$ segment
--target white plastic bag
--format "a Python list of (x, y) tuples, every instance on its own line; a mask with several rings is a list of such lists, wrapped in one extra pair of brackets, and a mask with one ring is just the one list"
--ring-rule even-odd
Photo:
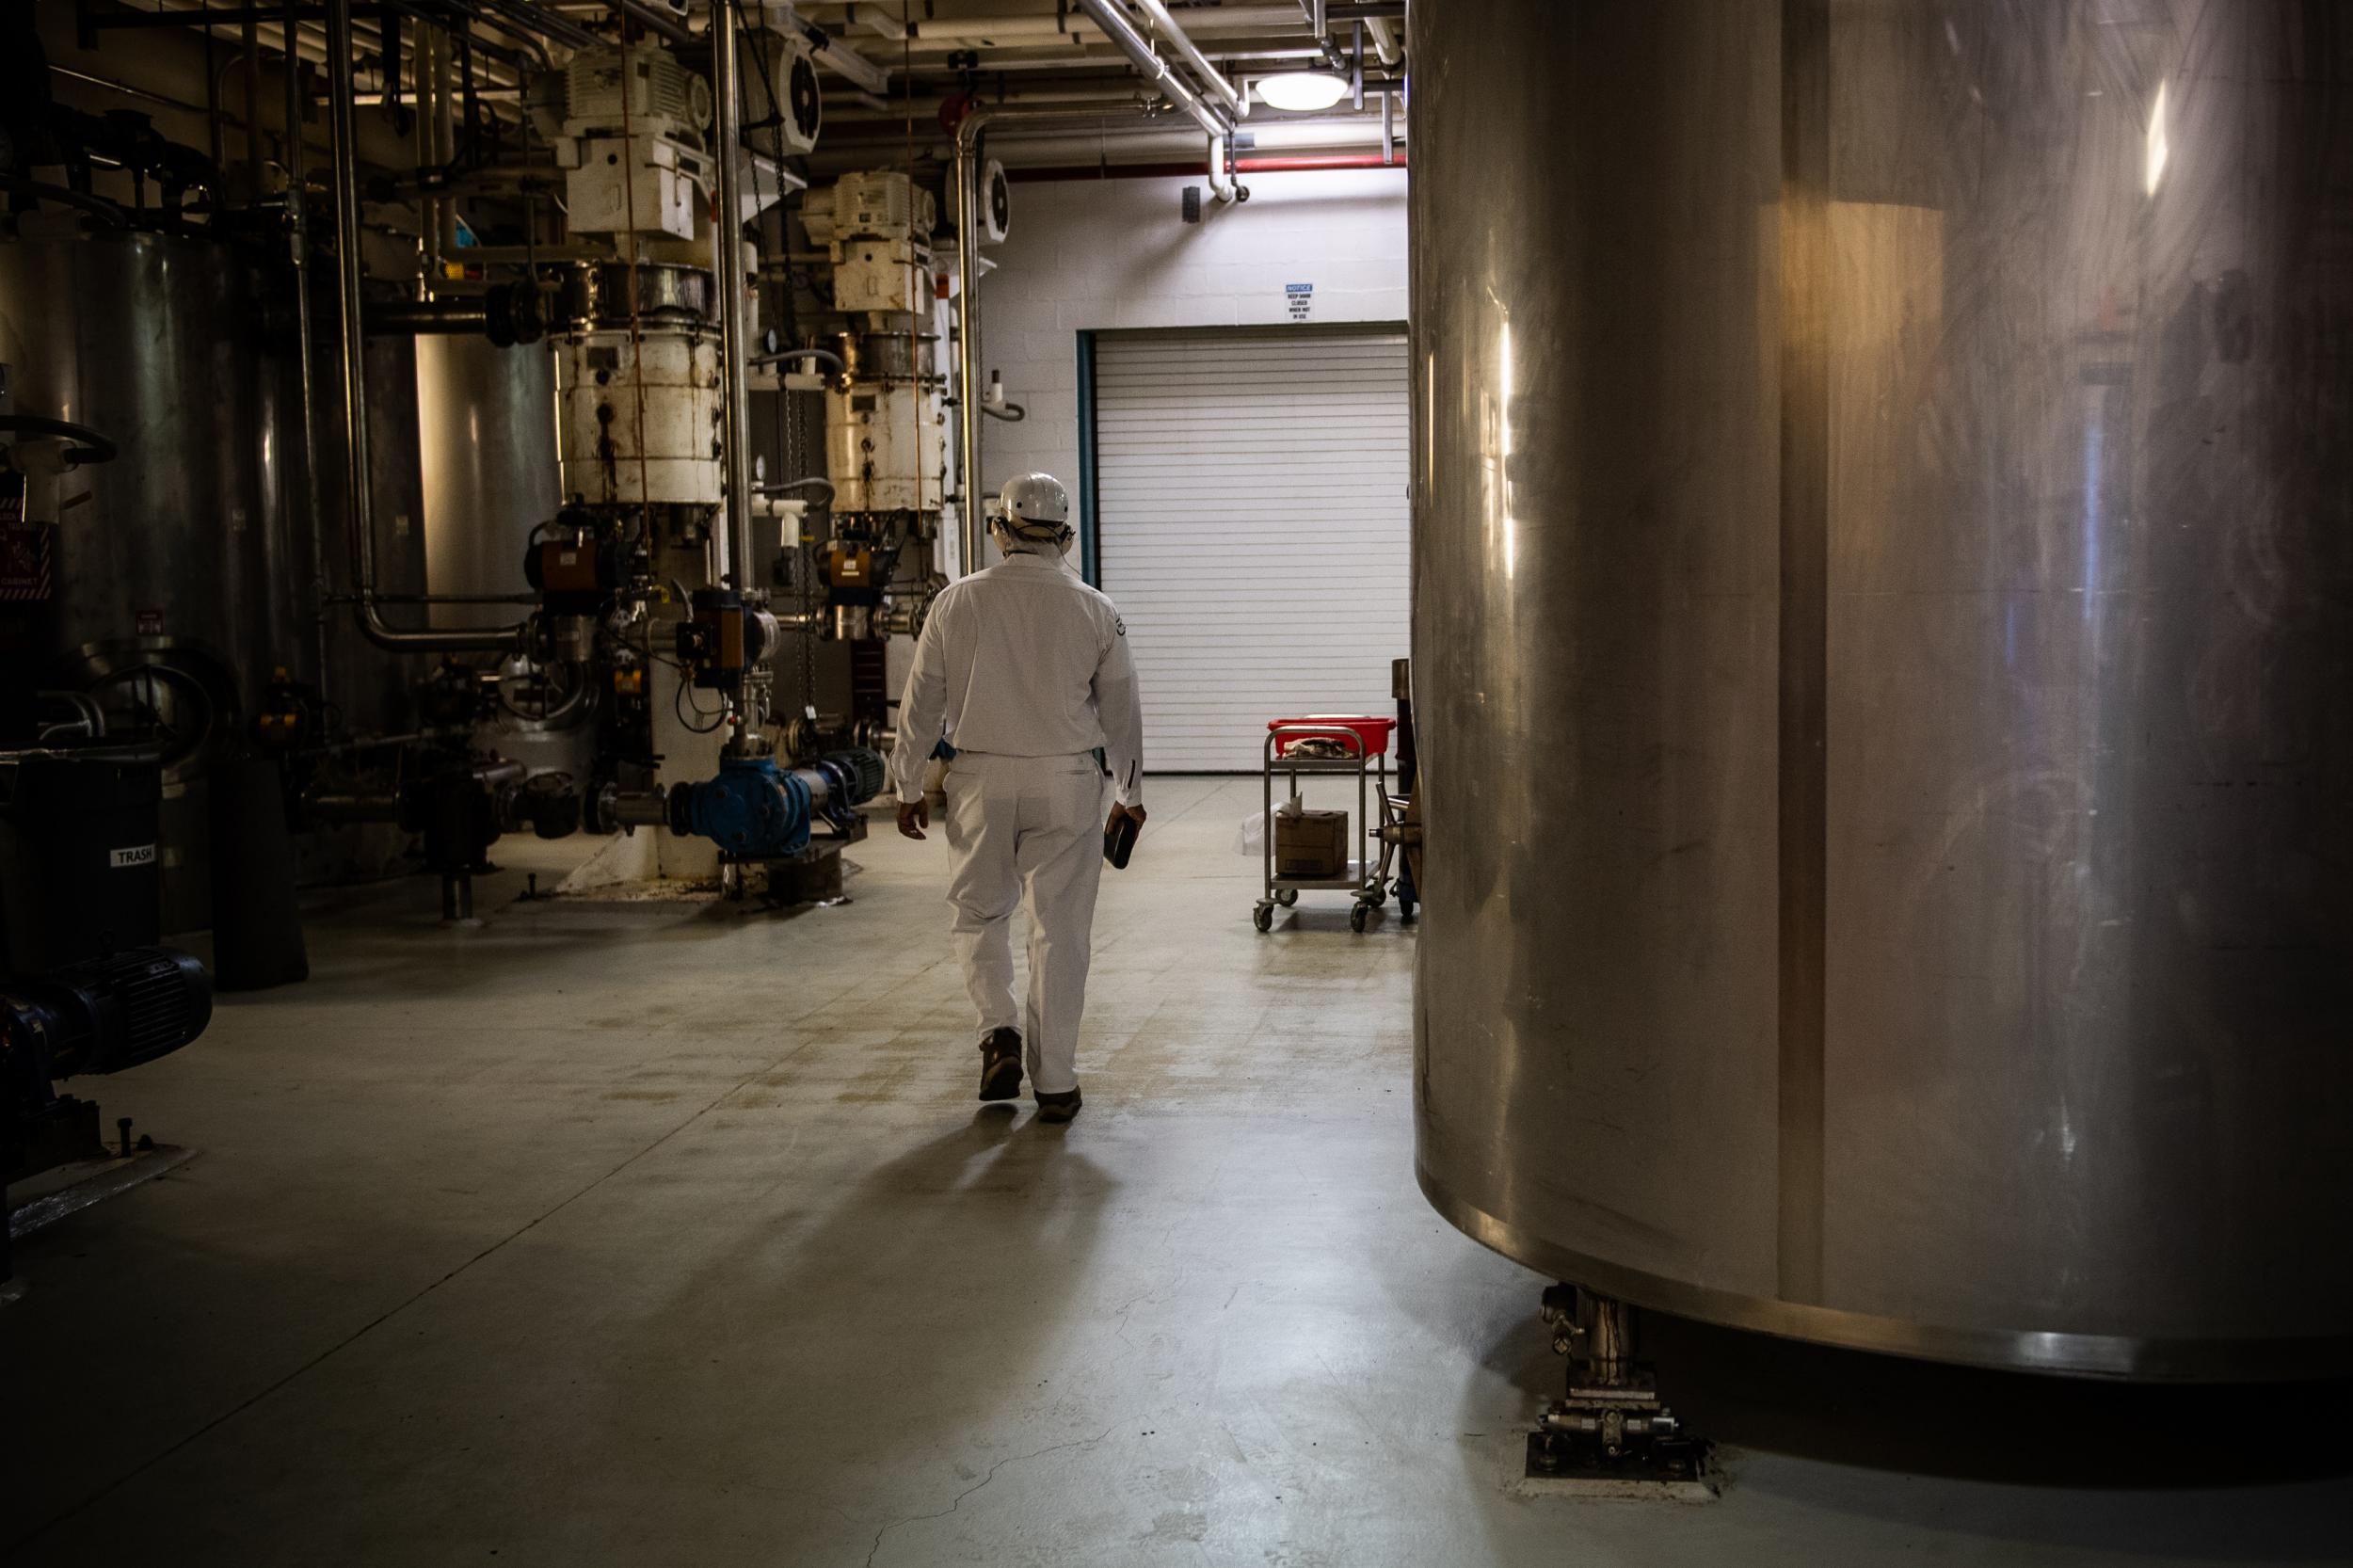
[(1279, 814), (1297, 815), (1305, 809), (1301, 796), (1296, 793), (1269, 812), (1254, 812), (1241, 820), (1234, 842), (1235, 854), (1256, 858), (1263, 858), (1267, 835), (1270, 830), (1269, 817)]

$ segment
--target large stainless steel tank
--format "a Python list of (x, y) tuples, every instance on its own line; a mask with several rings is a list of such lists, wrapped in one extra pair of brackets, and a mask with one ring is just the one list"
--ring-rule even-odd
[(232, 247), (144, 232), (38, 232), (0, 240), (0, 349), (14, 411), (71, 420), (96, 429), (118, 447), (114, 460), (73, 470), (33, 498), (32, 516), (55, 522), (51, 598), (21, 610), (34, 620), (42, 667), (15, 677), (95, 694), (116, 729), (153, 733), (163, 744), (166, 766), (158, 843), (163, 930), (184, 931), (211, 924), (208, 769), (235, 743), (270, 658), (294, 663), (305, 653), (303, 605), (310, 601), (307, 546), (296, 523), (297, 443), (289, 439), (292, 380), (271, 363), (256, 267)]
[(288, 396), (269, 355), (256, 268), (233, 248), (157, 234), (120, 232), (0, 239), (0, 362), (7, 363), (13, 411), (75, 420), (102, 431), (120, 451), (114, 461), (79, 470), (59, 487), (52, 651), (131, 650), (143, 636), (210, 649), (230, 668), (249, 649), (294, 650), (302, 645), (309, 548), (289, 504), (298, 474)]
[[(529, 592), (522, 563), (532, 534), (562, 505), (558, 466), (555, 352), (545, 343), (502, 348), (478, 336), (426, 336), (416, 339), (416, 389), (427, 582), (434, 594), (513, 596)], [(520, 659), (508, 659), (499, 714), (477, 731), (476, 743), (532, 768), (587, 776), (595, 738), (593, 694), (576, 680), (539, 670)], [(433, 616), (440, 625), (510, 625), (526, 612), (519, 603), (436, 605)]]
[(1813, 1339), (1972, 1363), (2141, 1378), (2272, 1377), (2353, 1366), (2353, 34), (2335, 3), (1866, 0), (1497, 0), (1413, 8), (1411, 145), (1417, 404), (1416, 669), (1429, 838), (1417, 1022), (1417, 1170), (1433, 1204), (1469, 1234), (1534, 1269), (1662, 1309)]
[[(280, 665), (301, 680), (319, 680), (321, 588), (312, 567), (295, 333), (287, 277), (255, 248), (147, 232), (40, 227), (0, 240), (0, 351), (13, 412), (70, 419), (106, 435), (120, 456), (67, 473), (35, 508), (56, 508), (52, 599), (15, 610), (32, 618), (42, 659), (33, 680), (97, 693), (119, 728), (155, 728), (167, 739), (162, 844), (165, 931), (199, 928), (210, 921), (206, 776), (210, 761), (239, 742), (254, 700)], [(412, 345), (404, 339), (369, 344), (380, 587), (414, 594), (424, 587)], [(368, 648), (338, 607), (326, 623), (327, 696), (350, 728), (365, 731), (405, 726), (415, 666)], [(348, 592), (346, 535), (341, 493), (342, 435), (334, 385), (337, 326), (330, 295), (321, 296), (317, 453), (329, 595)]]
[[(562, 501), (558, 481), (554, 356), (546, 343), (503, 348), (476, 336), (427, 336), (417, 339), (416, 406), (419, 424), (427, 582), (435, 594), (519, 595), (529, 591), (522, 566), (533, 529), (552, 519)], [(514, 604), (437, 607), (436, 624), (488, 626), (510, 624), (522, 614)]]

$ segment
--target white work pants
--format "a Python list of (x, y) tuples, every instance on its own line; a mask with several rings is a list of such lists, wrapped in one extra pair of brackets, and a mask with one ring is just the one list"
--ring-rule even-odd
[(1026, 758), (966, 752), (951, 761), (944, 783), (946, 831), (954, 860), (948, 897), (954, 910), (954, 944), (983, 1032), (1017, 1024), (1010, 928), (1026, 887), (1031, 911), (1029, 1002), (1019, 1022), (1032, 1087), (1038, 1093), (1064, 1093), (1076, 1086), (1075, 1061), (1091, 952), (1091, 927), (1102, 868), (1104, 779), (1093, 756)]

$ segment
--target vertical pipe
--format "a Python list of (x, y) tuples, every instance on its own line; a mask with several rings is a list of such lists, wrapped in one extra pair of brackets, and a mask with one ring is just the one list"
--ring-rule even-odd
[(341, 368), (345, 466), (346, 517), (351, 535), (353, 591), (364, 619), (375, 579), (375, 544), (364, 377), (364, 337), (361, 320), (360, 255), (360, 195), (358, 187), (355, 111), (351, 76), (356, 61), (351, 31), (351, 0), (327, 0), (326, 73), (329, 105), (330, 177), (335, 219), (342, 346)]
[(360, 248), (361, 200), (358, 175), (356, 109), (353, 88), (352, 0), (326, 0), (326, 54), (340, 304), (343, 333), (341, 365), (343, 415), (345, 426), (345, 497), (351, 552), (355, 617), (362, 633), (376, 646), (402, 651), (493, 651), (517, 647), (524, 626), (477, 630), (394, 629), (383, 622), (376, 598), (376, 551), (365, 373)]
[[(419, 22), (410, 51), (415, 114), (413, 123), (413, 158), (421, 176), (435, 163), (436, 142), (433, 65), (439, 35), (437, 28)], [(419, 290), (421, 297), (431, 297), (440, 278), (440, 200), (436, 195), (426, 194), (418, 197), (419, 231)]]
[(1212, 136), (1208, 138), (1208, 182), (1212, 196), (1220, 203), (1231, 202), (1236, 197), (1235, 185), (1229, 170), (1228, 139), (1223, 136)]
[(258, 198), (263, 191), (260, 53), (258, 23), (250, 8), (245, 13), (240, 37), (244, 56), (242, 63), (246, 153), (245, 191), (249, 199)]
[[(208, 151), (213, 167), (224, 171), (228, 166), (220, 111), (219, 72), (215, 62), (215, 38), (211, 25), (205, 24), (201, 29), (205, 88), (205, 116), (207, 124)], [(209, 10), (209, 0), (200, 0), (200, 17)]]
[(959, 520), (963, 571), (968, 575), (980, 569), (984, 532), (981, 520), (983, 421), (979, 384), (980, 322), (976, 233), (978, 215), (976, 155), (978, 137), (991, 117), (986, 110), (973, 110), (958, 124), (955, 135), (952, 177), (957, 237), (960, 337), (957, 369), (957, 408), (961, 438), (962, 498)]
[(744, 314), (746, 293), (741, 196), (741, 92), (739, 79), (739, 40), (728, 0), (713, 0), (710, 33), (712, 50), (719, 220), (713, 225), (720, 295), (726, 531), (727, 553), (721, 569), (731, 574), (738, 591), (750, 587), (750, 467), (746, 428), (748, 333)]
[(983, 416), (979, 383), (982, 346), (976, 237), (979, 226), (977, 144), (984, 128), (1000, 120), (1039, 121), (1100, 120), (1093, 111), (1044, 108), (1025, 114), (1018, 109), (998, 110), (977, 107), (969, 111), (954, 129), (952, 197), (957, 232), (960, 337), (956, 374), (958, 419), (963, 467), (960, 532), (966, 572), (979, 569), (984, 533), (981, 522)]
[(328, 683), (330, 639), (324, 601), (328, 592), (326, 527), (315, 454), (316, 392), (313, 368), (314, 334), (311, 295), (307, 210), (307, 149), (303, 124), (302, 62), (295, 52), (296, 8), (290, 2), (286, 13), (286, 57), (284, 65), (286, 203), (297, 341), (298, 460), (309, 536), (312, 580), (320, 603), (313, 607), (315, 681), (323, 691)]
[[(433, 94), (434, 160), (437, 168), (446, 172), (456, 160), (456, 104), (452, 70), (456, 36), (447, 29), (437, 31), (430, 83)], [(454, 198), (445, 194), (438, 200), (440, 229), (437, 239), (437, 253), (445, 264), (456, 250), (456, 204)], [(437, 292), (441, 280), (438, 276), (435, 281)]]

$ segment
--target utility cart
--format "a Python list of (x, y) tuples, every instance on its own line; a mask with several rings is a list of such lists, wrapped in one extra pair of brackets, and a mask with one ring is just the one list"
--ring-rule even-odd
[[(1291, 907), (1305, 891), (1345, 891), (1355, 895), (1350, 920), (1353, 931), (1364, 932), (1372, 913), (1388, 900), (1394, 848), (1395, 807), (1388, 791), (1387, 752), (1395, 718), (1353, 715), (1311, 715), (1270, 721), (1264, 744), (1262, 776), (1264, 821), (1262, 897), (1254, 909), (1254, 924), (1260, 933), (1271, 931), (1276, 907)], [(1274, 784), (1278, 773), (1288, 779), (1287, 800), (1299, 793), (1300, 778), (1314, 776), (1354, 776), (1358, 791), (1357, 809), (1342, 833), (1336, 875), (1278, 875)], [(1358, 854), (1368, 838), (1379, 840), (1378, 857)]]

